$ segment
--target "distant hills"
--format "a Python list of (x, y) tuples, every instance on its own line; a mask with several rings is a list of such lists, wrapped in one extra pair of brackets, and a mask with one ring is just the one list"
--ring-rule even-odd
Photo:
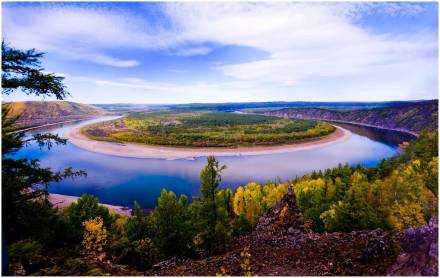
[(199, 103), (177, 104), (130, 104), (126, 103), (104, 104), (93, 104), (96, 106), (111, 111), (137, 111), (170, 109), (175, 110), (207, 110), (229, 112), (246, 109), (266, 109), (285, 108), (310, 107), (336, 109), (351, 109), (362, 108), (385, 107), (397, 106), (411, 103), (415, 103), (418, 101), (397, 101), (375, 102), (333, 102), (293, 101), (291, 102), (279, 101), (273, 102), (244, 102), (222, 103)]
[(108, 112), (101, 108), (91, 105), (65, 101), (24, 101), (22, 102), (13, 102), (9, 103), (13, 115), (21, 115), (17, 123), (22, 127), (29, 127), (60, 122), (78, 120), (106, 114)]
[(398, 130), (414, 133), (418, 133), (424, 129), (434, 130), (438, 128), (438, 100), (428, 100), (415, 102), (405, 103), (388, 107), (363, 108), (357, 109), (348, 109), (339, 111), (334, 109), (310, 107), (306, 108), (286, 108), (260, 112), (267, 115), (293, 118), (314, 119), (318, 119), (348, 123), (352, 123)]
[(416, 102), (414, 101), (398, 101), (376, 102), (326, 102), (304, 101), (293, 101), (291, 102), (279, 101), (273, 102), (249, 102), (227, 103), (200, 103), (182, 104), (170, 105), (171, 109), (192, 110), (212, 110), (228, 112), (245, 109), (249, 109), (288, 108), (313, 107), (319, 108), (340, 109), (347, 109), (381, 107), (389, 107), (402, 105)]
[(360, 102), (258, 102), (236, 103), (202, 103), (159, 105), (137, 104), (97, 104), (93, 105), (64, 101), (35, 101), (15, 102), (11, 103), (13, 112), (20, 115), (19, 124), (23, 127), (28, 127), (65, 121), (78, 120), (111, 113), (124, 113), (144, 111), (169, 110), (205, 110), (230, 112), (235, 111), (248, 111), (268, 115), (297, 118), (318, 119), (340, 122), (352, 123), (418, 133), (424, 128), (434, 130), (438, 128), (438, 100), (423, 100), (419, 101)]

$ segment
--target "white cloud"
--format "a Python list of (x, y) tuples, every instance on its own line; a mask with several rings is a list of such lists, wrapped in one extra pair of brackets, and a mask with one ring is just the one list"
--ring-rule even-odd
[(33, 48), (58, 54), (67, 59), (78, 60), (85, 60), (93, 63), (119, 67), (132, 67), (138, 65), (139, 61), (120, 59), (104, 53), (108, 50), (122, 48), (130, 48), (139, 45), (146, 46), (153, 45), (157, 46), (161, 43), (146, 32), (141, 31), (140, 27), (144, 24), (139, 18), (135, 18), (123, 13), (119, 13), (105, 10), (99, 10), (91, 8), (57, 5), (43, 5), (31, 8), (27, 7), (3, 7), (3, 37), (15, 47), (24, 49)]
[[(261, 100), (269, 100), (264, 95), (264, 89), (249, 82), (238, 81), (224, 82), (193, 82), (184, 85), (180, 84), (161, 82), (152, 82), (144, 79), (129, 77), (113, 80), (92, 78), (83, 76), (70, 76), (67, 81), (72, 86), (72, 92), (78, 95), (76, 91), (78, 84), (82, 84), (80, 88), (87, 88), (88, 92), (84, 101), (90, 103), (103, 101), (98, 99), (92, 102), (89, 98), (105, 94), (107, 102), (126, 102), (151, 103), (208, 102), (224, 102), (232, 99), (235, 101), (247, 101), (252, 98), (255, 99), (256, 95), (260, 95)], [(130, 92), (130, 98), (127, 100), (125, 92)]]
[(383, 5), (342, 4), (298, 3), (260, 3), (256, 4), (244, 3), (207, 3), (199, 4), (177, 3), (166, 3), (166, 10), (174, 26), (178, 26), (179, 33), (175, 34), (179, 40), (193, 43), (206, 41), (226, 45), (239, 45), (251, 47), (271, 53), (268, 58), (247, 63), (226, 65), (214, 67), (226, 75), (243, 80), (270, 81), (281, 84), (290, 85), (309, 77), (322, 76), (342, 76), (360, 74), (376, 69), (380, 65), (423, 58), (426, 54), (435, 50), (437, 46), (435, 37), (428, 34), (417, 34), (411, 37), (406, 37), (387, 34), (373, 34), (354, 24), (360, 12), (374, 9), (395, 14), (412, 10), (413, 6), (396, 4), (391, 6)]
[[(34, 48), (59, 54), (66, 59), (83, 60), (98, 64), (119, 67), (136, 67), (140, 61), (111, 56), (111, 50), (138, 49), (161, 51), (169, 55), (184, 56), (207, 55), (213, 50), (209, 45), (226, 45), (251, 47), (268, 53), (268, 57), (255, 61), (237, 64), (228, 64), (220, 60), (218, 64), (212, 64), (212, 69), (238, 81), (234, 83), (215, 85), (195, 84), (195, 87), (152, 83), (142, 80), (129, 79), (116, 81), (96, 80), (95, 85), (141, 90), (184, 92), (190, 95), (193, 91), (217, 94), (240, 95), (256, 96), (258, 92), (268, 95), (277, 90), (283, 92), (283, 98), (290, 99), (302, 96), (298, 88), (312, 79), (329, 78), (363, 77), (365, 83), (379, 71), (383, 77), (378, 85), (399, 96), (406, 96), (398, 93), (408, 88), (429, 87), (421, 83), (432, 76), (432, 63), (437, 64), (437, 58), (434, 54), (438, 47), (436, 34), (425, 32), (411, 34), (376, 33), (356, 23), (366, 14), (385, 13), (391, 16), (413, 16), (423, 11), (423, 5), (408, 3), (284, 3), (280, 2), (264, 3), (179, 3), (170, 2), (161, 4), (164, 22), (150, 22), (141, 16), (120, 10), (56, 4), (44, 5), (40, 8), (3, 7), (3, 32), (5, 39), (20, 48)], [(365, 85), (365, 92), (380, 97), (384, 90)], [(315, 93), (316, 85), (312, 85), (305, 91)], [(401, 76), (411, 74), (411, 83)], [(248, 93), (242, 93), (243, 86), (249, 89)], [(169, 72), (182, 72), (186, 69), (171, 70)], [(353, 86), (346, 92), (354, 92)], [(273, 84), (271, 88), (262, 85)], [(417, 71), (409, 70), (417, 67)]]

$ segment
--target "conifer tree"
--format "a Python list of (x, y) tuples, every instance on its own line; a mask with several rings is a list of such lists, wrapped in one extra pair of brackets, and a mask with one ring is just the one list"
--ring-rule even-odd
[[(48, 190), (48, 185), (53, 182), (57, 182), (67, 177), (86, 175), (81, 171), (74, 171), (69, 167), (63, 171), (54, 172), (49, 168), (41, 167), (38, 160), (32, 159), (14, 159), (12, 155), (27, 145), (33, 142), (40, 146), (49, 148), (54, 144), (66, 144), (66, 140), (52, 134), (38, 134), (26, 138), (23, 132), (16, 132), (16, 122), (19, 116), (12, 116), (10, 105), (2, 103), (2, 221), (7, 242), (13, 242), (28, 237), (35, 232), (36, 228), (30, 227), (29, 223), (33, 223), (33, 219), (43, 212), (34, 210), (36, 201), (47, 202)], [(69, 94), (62, 82), (64, 78), (53, 74), (46, 74), (41, 66), (41, 59), (44, 54), (33, 49), (24, 51), (13, 48), (2, 42), (2, 94), (9, 95), (17, 91), (21, 91), (29, 95), (54, 97), (59, 100), (63, 99)], [(48, 212), (52, 208), (48, 204)]]

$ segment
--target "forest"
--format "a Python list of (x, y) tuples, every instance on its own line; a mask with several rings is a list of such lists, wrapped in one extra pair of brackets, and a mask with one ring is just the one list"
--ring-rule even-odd
[(296, 143), (311, 140), (325, 136), (335, 131), (335, 127), (322, 121), (287, 119), (257, 115), (250, 115), (220, 112), (151, 112), (149, 113), (140, 113), (125, 117), (119, 120), (87, 126), (82, 129), (83, 134), (93, 139), (100, 140), (111, 140), (119, 142), (131, 142), (155, 145), (190, 147), (228, 147), (251, 146), (263, 146)]

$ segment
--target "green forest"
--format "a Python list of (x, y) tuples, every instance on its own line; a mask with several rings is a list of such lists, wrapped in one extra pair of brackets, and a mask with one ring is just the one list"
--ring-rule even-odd
[(149, 113), (141, 113), (125, 117), (119, 120), (87, 126), (82, 129), (83, 133), (92, 139), (141, 143), (145, 144), (190, 147), (219, 147), (262, 146), (296, 143), (315, 139), (329, 134), (335, 131), (335, 127), (327, 123), (320, 121), (289, 119), (274, 117), (217, 112), (151, 112)]

